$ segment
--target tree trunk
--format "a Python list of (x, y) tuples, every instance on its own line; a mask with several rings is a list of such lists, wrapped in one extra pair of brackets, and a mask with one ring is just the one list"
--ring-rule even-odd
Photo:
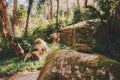
[(15, 23), (16, 16), (17, 6), (17, 1), (19, 0), (14, 0), (13, 12), (13, 16), (12, 23), (13, 35), (15, 32), (15, 27), (14, 29)]
[(5, 30), (5, 35), (4, 33), (5, 37), (8, 35), (12, 37), (13, 37), (13, 33), (11, 27), (10, 20), (8, 16), (6, 6), (6, 2), (4, 0), (0, 0), (1, 10), (1, 18), (3, 26)]
[(67, 6), (67, 16), (69, 19), (69, 0), (66, 0)]
[(13, 47), (16, 54), (16, 55), (23, 54), (24, 54), (24, 51), (19, 44), (20, 43), (16, 43), (14, 40), (14, 37), (13, 32), (11, 27), (11, 23), (7, 12), (6, 4), (5, 0), (0, 0), (0, 9), (1, 15), (0, 13), (1, 19), (1, 26), (2, 26), (4, 31), (3, 32), (5, 31), (6, 32), (2, 34), (4, 34), (6, 39), (8, 39), (8, 41), (9, 41), (11, 46)]
[(50, 4), (49, 11), (49, 21), (52, 21), (52, 0), (50, 0)]
[(79, 11), (80, 9), (80, 5), (79, 0), (77, 0), (77, 4)]
[(59, 13), (59, 0), (57, 0), (57, 6), (56, 19), (56, 30), (59, 31), (59, 21), (58, 23), (59, 15), (58, 17)]
[(27, 14), (26, 24), (25, 31), (24, 35), (27, 35), (28, 34), (28, 30), (29, 20), (31, 10), (33, 2), (33, 0), (29, 0), (29, 5), (28, 9)]
[(87, 8), (87, 4), (88, 0), (84, 0), (84, 8)]

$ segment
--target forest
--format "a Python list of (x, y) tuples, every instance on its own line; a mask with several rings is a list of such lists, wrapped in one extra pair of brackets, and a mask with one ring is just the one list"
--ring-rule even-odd
[(120, 80), (119, 71), (120, 73), (120, 14), (120, 0), (0, 0), (0, 80)]

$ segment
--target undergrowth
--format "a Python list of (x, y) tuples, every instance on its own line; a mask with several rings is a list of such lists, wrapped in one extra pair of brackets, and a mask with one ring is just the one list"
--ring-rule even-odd
[[(31, 72), (39, 70), (43, 67), (44, 63), (44, 62), (35, 61), (32, 59), (30, 59), (25, 62), (23, 61), (24, 57), (25, 56), (17, 57), (11, 57), (7, 56), (9, 57), (6, 56), (6, 58), (4, 58), (0, 59), (0, 77), (5, 76), (13, 75), (14, 73), (27, 71)], [(50, 50), (49, 51), (47, 56), (46, 54), (46, 59), (47, 61), (47, 57), (52, 53), (58, 50), (67, 49), (68, 49), (70, 48), (64, 45), (50, 44), (49, 45)], [(4, 57), (6, 55), (2, 56)]]

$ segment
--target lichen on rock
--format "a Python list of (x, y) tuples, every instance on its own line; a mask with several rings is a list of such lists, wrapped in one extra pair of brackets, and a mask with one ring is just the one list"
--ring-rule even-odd
[(39, 75), (38, 80), (120, 80), (120, 78), (118, 72), (120, 72), (120, 63), (118, 63), (118, 62), (104, 57), (99, 55), (88, 54), (84, 53), (77, 52), (73, 50), (60, 50), (62, 51), (58, 51), (53, 54), (54, 56), (47, 60), (46, 64), (44, 66)]

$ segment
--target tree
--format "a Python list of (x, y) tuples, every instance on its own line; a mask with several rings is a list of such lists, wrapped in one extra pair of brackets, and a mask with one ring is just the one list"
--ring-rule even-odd
[(84, 0), (84, 8), (87, 8), (87, 4), (88, 0)]
[(77, 0), (77, 4), (79, 11), (80, 9), (80, 7), (79, 0)]
[(13, 11), (13, 17), (12, 22), (13, 34), (15, 31), (14, 29), (16, 16), (17, 6), (17, 1), (19, 0), (14, 0)]
[(32, 6), (34, 0), (29, 0), (29, 4), (27, 14), (26, 24), (25, 31), (24, 35), (27, 35), (28, 33), (28, 31), (29, 19)]
[(50, 4), (49, 11), (49, 21), (53, 20), (52, 19), (52, 0), (50, 0)]
[(66, 0), (67, 4), (67, 16), (69, 19), (69, 0)]
[(56, 19), (56, 28), (58, 32), (59, 28), (59, 21), (58, 23), (59, 15), (58, 17), (59, 13), (59, 0), (57, 0), (57, 6)]
[(15, 42), (13, 33), (10, 20), (8, 15), (6, 5), (6, 1), (4, 0), (0, 0), (0, 9), (1, 15), (0, 13), (1, 20), (0, 24), (1, 22), (1, 27), (2, 27), (4, 34), (3, 32), (4, 38), (8, 39), (8, 40), (10, 44), (13, 48), (16, 54), (16, 55), (23, 54), (24, 54), (24, 51), (21, 47), (19, 43)]
[(1, 13), (0, 17), (1, 15), (2, 25), (2, 26), (5, 31), (4, 36), (6, 39), (8, 34), (10, 36), (8, 37), (13, 37), (13, 33), (11, 29), (12, 29), (11, 25), (10, 24), (10, 20), (8, 16), (6, 5), (6, 2), (2, 0), (0, 0), (1, 9)]

